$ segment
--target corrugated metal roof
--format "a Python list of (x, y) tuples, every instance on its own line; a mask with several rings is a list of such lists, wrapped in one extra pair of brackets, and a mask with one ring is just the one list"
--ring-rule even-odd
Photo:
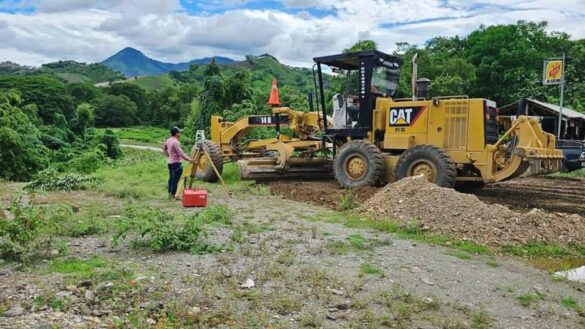
[[(567, 107), (563, 106), (563, 116), (565, 116), (572, 119), (581, 119), (585, 120), (585, 114), (576, 111)], [(547, 103), (532, 99), (527, 99), (527, 101), (548, 109), (557, 113), (559, 113), (560, 109), (559, 105), (558, 105)]]

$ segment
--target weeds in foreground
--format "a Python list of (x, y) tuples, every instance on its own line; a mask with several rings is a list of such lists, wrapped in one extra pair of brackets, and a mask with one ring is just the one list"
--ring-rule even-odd
[(397, 223), (391, 220), (373, 220), (361, 217), (351, 213), (343, 212), (337, 213), (326, 213), (319, 216), (310, 218), (299, 216), (299, 218), (314, 221), (321, 221), (331, 223), (339, 223), (351, 228), (366, 228), (382, 232), (395, 233), (399, 238), (420, 241), (432, 244), (445, 246), (466, 252), (472, 255), (490, 255), (496, 252), (517, 256), (534, 258), (541, 257), (564, 257), (581, 258), (585, 257), (585, 245), (578, 244), (573, 242), (564, 247), (555, 245), (548, 245), (541, 243), (533, 243), (525, 245), (517, 246), (508, 245), (495, 249), (489, 246), (477, 244), (471, 241), (466, 241), (458, 240), (446, 235), (432, 233), (421, 230), (419, 224), (413, 221), (403, 225)]
[(108, 226), (99, 212), (93, 210), (80, 214), (74, 214), (70, 207), (61, 206), (52, 211), (47, 211), (47, 221), (50, 225), (49, 232), (62, 236), (77, 237), (101, 234), (108, 231)]
[(92, 257), (92, 258), (84, 260), (76, 258), (71, 258), (54, 260), (49, 266), (47, 270), (49, 272), (55, 272), (59, 273), (70, 274), (74, 273), (77, 274), (88, 275), (92, 273), (94, 269), (99, 268), (103, 268), (108, 266), (108, 262), (104, 259), (99, 257)]
[(339, 192), (337, 204), (339, 210), (342, 211), (347, 211), (355, 208), (357, 205), (354, 194), (351, 190), (345, 190), (340, 193)]
[(521, 305), (525, 307), (529, 307), (541, 300), (541, 296), (536, 294), (525, 294), (521, 295), (516, 297), (516, 298), (520, 303)]
[(11, 206), (5, 210), (11, 218), (0, 217), (0, 257), (7, 259), (20, 262), (25, 262), (39, 258), (47, 258), (54, 254), (58, 254), (65, 249), (64, 245), (59, 241), (55, 239), (52, 235), (42, 234), (42, 230), (47, 226), (47, 222), (42, 212), (35, 206), (34, 194), (19, 195), (12, 199)]
[(177, 214), (167, 211), (156, 209), (146, 209), (130, 208), (127, 212), (126, 217), (118, 221), (116, 231), (112, 238), (112, 247), (117, 247), (120, 241), (125, 239), (132, 233), (132, 245), (138, 248), (142, 247), (155, 252), (178, 251), (188, 251), (199, 254), (215, 251), (215, 248), (206, 242), (207, 232), (204, 227), (205, 224), (222, 224), (231, 223), (231, 216), (225, 207), (217, 206), (211, 206), (198, 213), (190, 215)]
[(55, 191), (68, 191), (88, 189), (95, 187), (101, 183), (101, 179), (80, 174), (72, 173), (61, 175), (55, 170), (51, 169), (48, 169), (41, 172), (29, 183), (25, 186), (25, 190), (34, 191), (34, 190)]
[(472, 258), (472, 256), (468, 253), (464, 251), (457, 250), (453, 250), (446, 253), (446, 254), (457, 258), (463, 260), (468, 260)]
[(372, 264), (368, 263), (363, 263), (360, 267), (360, 269), (361, 273), (373, 275), (374, 274), (383, 274), (383, 270), (378, 267)]

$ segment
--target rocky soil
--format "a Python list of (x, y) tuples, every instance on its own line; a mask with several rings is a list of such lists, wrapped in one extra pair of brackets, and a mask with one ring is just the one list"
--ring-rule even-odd
[(368, 199), (358, 210), (380, 220), (392, 219), (405, 224), (411, 221), (416, 221), (423, 230), (448, 234), (458, 238), (495, 246), (514, 244), (541, 243), (567, 246), (572, 243), (585, 244), (585, 218), (575, 214), (549, 213), (536, 209), (524, 213), (513, 211), (504, 206), (497, 204), (485, 204), (474, 195), (457, 192), (453, 189), (442, 188), (428, 182), (422, 177), (411, 177), (388, 185)]
[[(584, 325), (585, 312), (562, 301), (572, 301), (576, 305), (585, 305), (584, 285), (555, 279), (548, 273), (504, 257), (475, 255), (452, 249), (399, 239), (392, 234), (342, 224), (344, 215), (327, 209), (264, 194), (261, 190), (241, 190), (230, 198), (219, 187), (210, 189), (211, 205), (225, 205), (233, 214), (233, 223), (226, 226), (209, 226), (208, 242), (221, 247), (215, 252), (199, 255), (186, 252), (156, 253), (135, 249), (125, 243), (112, 249), (110, 234), (65, 239), (70, 249), (67, 254), (24, 266), (0, 261), (0, 328), (335, 328), (577, 328)], [(68, 194), (48, 195), (49, 199), (67, 206), (78, 205), (83, 209), (97, 203), (117, 205), (121, 199), (99, 196), (92, 192), (81, 191)], [(157, 200), (132, 201), (135, 205), (160, 207), (170, 212), (191, 213), (199, 210), (182, 208), (162, 194)], [(81, 263), (71, 271), (65, 271), (56, 265), (73, 260)], [(445, 196), (435, 191), (437, 198), (429, 202), (427, 209), (441, 206)], [(114, 219), (116, 207), (109, 213)]]

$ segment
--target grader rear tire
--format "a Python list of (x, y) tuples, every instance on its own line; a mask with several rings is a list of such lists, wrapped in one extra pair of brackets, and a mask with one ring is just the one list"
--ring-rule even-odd
[(379, 148), (375, 145), (367, 141), (361, 140), (353, 140), (342, 146), (334, 161), (333, 167), (335, 177), (340, 186), (344, 188), (367, 186), (375, 186), (379, 184), (383, 176), (384, 166), (384, 158)]
[(395, 174), (397, 180), (407, 177), (421, 175), (425, 176), (430, 182), (442, 187), (453, 188), (456, 182), (457, 170), (456, 166), (452, 159), (444, 150), (432, 145), (418, 145), (403, 152), (396, 165)]
[[(202, 156), (196, 173), (196, 179), (207, 182), (215, 182), (219, 180), (219, 176), (215, 172), (212, 167), (208, 162), (207, 156)], [(205, 140), (203, 143), (204, 148), (209, 155), (213, 163), (217, 169), (220, 175), (223, 173), (223, 159), (220, 147), (216, 144), (209, 140)]]

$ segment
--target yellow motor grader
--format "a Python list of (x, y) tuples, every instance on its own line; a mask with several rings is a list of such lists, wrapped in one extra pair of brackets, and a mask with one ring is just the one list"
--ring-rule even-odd
[[(423, 175), (431, 182), (444, 187), (453, 187), (457, 183), (481, 184), (511, 179), (523, 174), (538, 174), (558, 171), (563, 157), (562, 151), (555, 149), (555, 137), (543, 131), (537, 119), (519, 116), (506, 131), (501, 131), (497, 121), (497, 111), (495, 102), (484, 99), (472, 99), (462, 96), (428, 98), (425, 94), (428, 80), (413, 81), (413, 90), (419, 90), (411, 99), (395, 99), (402, 59), (374, 50), (363, 51), (315, 58), (314, 73), (317, 101), (317, 111), (306, 113), (293, 111), (287, 108), (273, 108), (273, 116), (247, 117), (233, 123), (221, 122), (221, 118), (212, 118), (211, 137), (225, 158), (239, 159), (242, 178), (259, 180), (280, 179), (301, 179), (310, 176), (324, 177), (333, 175), (342, 187), (373, 186), (410, 176)], [(278, 127), (286, 122), (299, 135), (295, 138), (278, 134), (276, 139), (252, 142), (239, 149), (232, 143), (239, 138), (229, 138), (246, 133), (248, 127), (272, 125)], [(326, 127), (322, 124), (327, 115), (323, 78), (323, 66), (329, 66), (335, 72), (343, 72), (347, 78), (347, 90), (333, 98), (333, 114)]]

